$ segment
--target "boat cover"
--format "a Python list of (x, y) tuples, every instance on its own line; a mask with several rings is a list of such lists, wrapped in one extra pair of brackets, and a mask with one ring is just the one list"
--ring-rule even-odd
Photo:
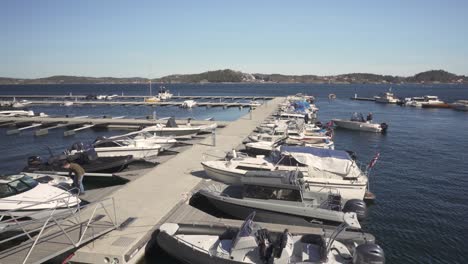
[(322, 171), (325, 171), (345, 176), (346, 177), (352, 177), (357, 173), (359, 169), (355, 163), (346, 151), (335, 150), (318, 148), (313, 147), (291, 146), (281, 146), (280, 151), (282, 153), (288, 153), (296, 160), (300, 163), (307, 165), (309, 168)]

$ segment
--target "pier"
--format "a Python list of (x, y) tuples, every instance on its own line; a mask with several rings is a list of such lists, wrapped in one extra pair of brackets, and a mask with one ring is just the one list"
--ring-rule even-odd
[[(111, 260), (115, 263), (135, 263), (143, 256), (145, 247), (155, 229), (167, 219), (177, 220), (173, 214), (176, 210), (180, 216), (185, 213), (184, 221), (202, 221), (203, 217), (196, 219), (190, 219), (190, 214), (194, 218), (192, 207), (185, 205), (186, 200), (190, 197), (193, 190), (203, 179), (203, 169), (200, 163), (209, 155), (215, 155), (222, 156), (227, 152), (235, 148), (254, 130), (257, 125), (275, 111), (284, 98), (275, 98), (268, 104), (264, 104), (236, 121), (230, 123), (224, 128), (217, 131), (215, 145), (209, 137), (165, 162), (148, 171), (137, 179), (128, 183), (109, 195), (115, 202), (118, 209), (117, 216), (117, 221), (121, 222), (127, 219), (132, 218), (125, 228), (113, 230), (104, 236), (80, 248), (70, 261), (88, 263), (102, 263), (106, 260)], [(209, 216), (212, 222), (213, 217)]]
[[(125, 118), (124, 116), (114, 117), (109, 116), (97, 117), (90, 117), (86, 116), (76, 117), (44, 117), (38, 116), (24, 117), (0, 117), (0, 126), (14, 126), (15, 128), (7, 131), (7, 135), (17, 134), (24, 130), (38, 128), (34, 133), (36, 136), (47, 135), (49, 130), (60, 128), (67, 128), (72, 127), (72, 129), (64, 132), (64, 136), (69, 136), (74, 134), (79, 131), (95, 127), (119, 128), (130, 129), (137, 129), (146, 126), (152, 126), (160, 123), (163, 124), (167, 121), (164, 119), (147, 119)], [(195, 126), (200, 125), (204, 125), (216, 123), (220, 127), (225, 127), (228, 122), (203, 120), (190, 120), (190, 124)], [(187, 120), (175, 120), (178, 125), (187, 124)]]
[[(199, 95), (186, 95), (188, 96), (173, 95), (171, 99), (207, 99), (220, 100), (218, 99), (225, 100), (270, 100), (274, 98), (270, 96), (217, 96), (205, 95), (207, 96)], [(64, 100), (66, 99), (70, 100), (81, 99), (85, 99), (88, 95), (0, 95), (0, 98), (11, 99), (15, 98), (18, 99), (60, 99)], [(118, 95), (114, 101), (120, 99), (142, 99), (152, 97), (148, 95)]]

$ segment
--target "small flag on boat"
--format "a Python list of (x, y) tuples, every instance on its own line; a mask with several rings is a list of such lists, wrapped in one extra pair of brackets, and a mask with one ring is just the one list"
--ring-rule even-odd
[(368, 166), (369, 170), (371, 168), (373, 168), (380, 156), (380, 153), (377, 153), (375, 157), (371, 160)]

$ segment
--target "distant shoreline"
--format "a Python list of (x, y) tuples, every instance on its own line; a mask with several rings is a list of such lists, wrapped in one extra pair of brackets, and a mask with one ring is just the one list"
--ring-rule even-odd
[(197, 74), (177, 74), (153, 79), (137, 77), (122, 78), (104, 77), (68, 76), (63, 75), (53, 76), (44, 78), (28, 79), (0, 77), (0, 85), (56, 85), (65, 84), (69, 85), (74, 84), (147, 84), (152, 81), (155, 85), (174, 84), (248, 84), (319, 84), (323, 85), (328, 84), (380, 84), (387, 85), (410, 84), (468, 84), (468, 77), (463, 75), (458, 75), (441, 70), (432, 70), (415, 74), (414, 76), (406, 77), (365, 73), (353, 73), (329, 76), (305, 75), (262, 74), (260, 73), (244, 73), (227, 69), (225, 70), (210, 71)]

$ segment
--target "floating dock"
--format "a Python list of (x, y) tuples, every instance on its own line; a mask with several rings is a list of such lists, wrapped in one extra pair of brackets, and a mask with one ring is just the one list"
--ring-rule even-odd
[(353, 100), (362, 101), (375, 101), (375, 98), (359, 97), (352, 97), (349, 99)]
[[(164, 101), (156, 102), (134, 101), (129, 101), (111, 100), (107, 101), (103, 100), (99, 101), (88, 101), (81, 100), (77, 101), (69, 101), (74, 104), (66, 107), (81, 106), (144, 106), (177, 106), (181, 107), (184, 103), (181, 101)], [(196, 106), (201, 107), (221, 107), (225, 108), (236, 107), (258, 107), (258, 104), (251, 103), (231, 102), (220, 101), (218, 102), (197, 102)], [(40, 105), (64, 105), (64, 101), (40, 100), (35, 100), (33, 101), (28, 101), (28, 103), (25, 107), (29, 106)]]
[[(79, 131), (95, 127), (119, 128), (132, 129), (137, 129), (141, 127), (156, 125), (160, 123), (163, 124), (168, 120), (162, 119), (144, 119), (126, 118), (122, 116), (117, 117), (105, 116), (101, 118), (84, 116), (78, 117), (49, 117), (33, 116), (29, 117), (0, 117), (0, 127), (17, 127), (7, 131), (7, 135), (17, 134), (24, 130), (36, 128), (35, 136), (47, 135), (49, 130), (60, 128), (72, 129), (64, 131), (64, 136), (69, 136), (74, 134)], [(203, 120), (191, 120), (190, 124), (194, 126), (201, 125), (206, 125), (216, 123), (220, 127), (225, 127), (228, 122)], [(187, 120), (175, 120), (178, 125), (187, 124)]]
[[(270, 100), (274, 98), (270, 96), (219, 96), (199, 95), (177, 96), (173, 95), (171, 99), (211, 99), (216, 100), (214, 99), (220, 100), (218, 99), (225, 100)], [(88, 95), (75, 95), (69, 94), (71, 95), (0, 95), (0, 98), (15, 99), (64, 99), (70, 99), (68, 100), (75, 99), (85, 99)], [(141, 95), (119, 95), (113, 100), (126, 99), (136, 99), (140, 98), (142, 99), (151, 97), (153, 96)]]
[(91, 263), (105, 263), (110, 260), (114, 263), (135, 263), (140, 260), (144, 253), (145, 246), (151, 238), (152, 233), (161, 224), (171, 216), (175, 219), (173, 214), (175, 210), (180, 214), (185, 214), (184, 221), (190, 222), (198, 219), (190, 219), (191, 206), (185, 206), (185, 201), (190, 197), (193, 190), (203, 179), (203, 169), (200, 163), (211, 155), (223, 156), (227, 152), (237, 147), (255, 128), (261, 122), (275, 111), (284, 98), (275, 98), (270, 103), (262, 105), (248, 114), (235, 121), (230, 123), (224, 128), (217, 131), (215, 145), (213, 145), (213, 138), (209, 137), (165, 162), (157, 166), (135, 180), (128, 183), (108, 196), (114, 200), (118, 209), (117, 217), (119, 222), (132, 219), (127, 225), (125, 229), (115, 229), (104, 236), (80, 248), (71, 259), (72, 262)]

